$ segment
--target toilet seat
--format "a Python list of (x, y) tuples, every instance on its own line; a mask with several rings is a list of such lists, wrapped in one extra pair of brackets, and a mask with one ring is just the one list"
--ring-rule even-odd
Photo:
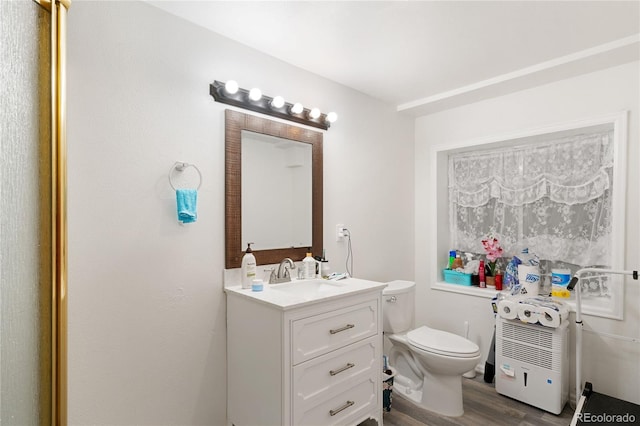
[(479, 347), (474, 343), (460, 336), (447, 332), (430, 328), (426, 326), (422, 326), (407, 333), (407, 340), (409, 345), (419, 350), (450, 357), (465, 358), (471, 358), (477, 356), (479, 352)]

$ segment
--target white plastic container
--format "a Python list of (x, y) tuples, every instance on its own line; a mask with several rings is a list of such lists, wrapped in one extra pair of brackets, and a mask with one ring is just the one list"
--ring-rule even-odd
[(571, 277), (571, 269), (552, 269), (552, 274), (551, 278), (552, 290), (551, 292), (553, 297), (565, 298), (569, 298), (571, 294), (567, 287), (570, 281)]
[(251, 287), (252, 291), (257, 292), (263, 291), (264, 284), (262, 279), (253, 279)]
[(256, 279), (256, 274), (257, 266), (255, 257), (252, 252), (250, 245), (254, 243), (248, 243), (248, 246), (244, 256), (243, 256), (241, 264), (241, 280), (242, 288), (247, 289), (251, 289), (253, 280)]
[(319, 273), (321, 278), (326, 279), (330, 276), (331, 272), (328, 260), (325, 260), (321, 261), (317, 261)]
[(540, 279), (540, 274), (538, 266), (533, 266), (521, 264), (522, 265), (518, 265), (518, 276), (520, 284), (520, 295), (535, 296), (539, 295)]
[(312, 253), (308, 252), (303, 260), (303, 279), (311, 279), (316, 277), (316, 260), (312, 257)]

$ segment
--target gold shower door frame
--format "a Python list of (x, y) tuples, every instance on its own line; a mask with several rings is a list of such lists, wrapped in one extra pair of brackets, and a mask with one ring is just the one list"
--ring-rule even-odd
[(66, 47), (67, 11), (71, 4), (71, 0), (33, 0), (48, 11), (51, 16), (51, 141), (50, 146), (51, 172), (49, 186), (50, 192), (51, 240), (48, 249), (50, 253), (41, 253), (43, 258), (50, 257), (51, 297), (51, 425), (67, 426), (67, 201), (66, 112)]

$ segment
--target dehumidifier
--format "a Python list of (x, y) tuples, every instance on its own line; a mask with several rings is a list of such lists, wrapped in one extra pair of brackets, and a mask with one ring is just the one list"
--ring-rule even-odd
[(499, 393), (555, 414), (561, 414), (569, 394), (569, 380), (568, 321), (563, 321), (559, 327), (554, 328), (496, 317), (496, 335), (495, 364), (496, 376), (495, 389)]

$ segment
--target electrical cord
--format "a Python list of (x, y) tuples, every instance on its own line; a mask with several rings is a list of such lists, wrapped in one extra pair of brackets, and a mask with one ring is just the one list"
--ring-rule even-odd
[[(353, 277), (353, 256), (351, 240), (351, 235), (350, 231), (346, 228), (344, 228), (343, 232), (344, 232), (348, 239), (347, 256), (345, 262), (345, 268), (347, 273), (349, 277)], [(350, 262), (350, 267), (349, 265)]]

